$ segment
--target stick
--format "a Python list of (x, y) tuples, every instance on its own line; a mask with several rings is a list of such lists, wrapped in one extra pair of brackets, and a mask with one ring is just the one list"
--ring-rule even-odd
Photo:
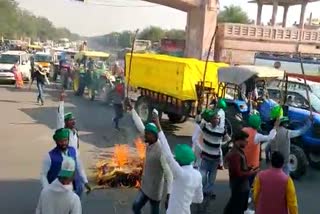
[(299, 56), (301, 69), (304, 81), (306, 92), (307, 97), (309, 105), (310, 114), (312, 114), (312, 107), (311, 105), (309, 91), (307, 85), (305, 74), (305, 72), (301, 56), (301, 54), (299, 51)]
[(131, 52), (129, 64), (128, 80), (127, 85), (127, 95), (126, 97), (128, 100), (129, 92), (130, 78), (132, 63), (133, 54), (136, 40), (137, 35), (139, 31), (139, 29), (137, 29), (134, 35), (134, 37), (132, 43)]
[(205, 64), (205, 68), (204, 72), (203, 79), (201, 87), (200, 96), (200, 100), (198, 104), (198, 111), (200, 110), (201, 112), (202, 100), (203, 94), (205, 86), (205, 82), (207, 69), (209, 59), (212, 48), (213, 43), (217, 33), (218, 29), (218, 25), (217, 25), (214, 32), (213, 36), (212, 36), (209, 48), (207, 55)]

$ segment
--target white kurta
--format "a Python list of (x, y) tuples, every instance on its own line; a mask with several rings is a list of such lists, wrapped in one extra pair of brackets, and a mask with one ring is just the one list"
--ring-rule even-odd
[[(47, 153), (44, 158), (40, 175), (40, 180), (43, 188), (44, 188), (49, 185), (49, 183), (47, 179), (47, 175), (51, 165), (51, 159), (49, 153)], [(81, 178), (81, 179), (84, 184), (88, 183), (88, 180), (82, 163), (79, 158), (80, 158), (77, 154), (77, 164), (76, 162), (77, 169)], [(63, 156), (66, 154), (62, 154)]]
[[(64, 105), (64, 101), (60, 101), (58, 109), (57, 120), (57, 129), (63, 128), (65, 127), (64, 114), (65, 116)], [(79, 140), (78, 138), (78, 134), (76, 130), (73, 130), (69, 129), (70, 132), (69, 137), (69, 146), (73, 147), (78, 152), (79, 152), (78, 149), (79, 145), (78, 144)]]
[(59, 180), (55, 179), (52, 183), (42, 190), (40, 196), (38, 204), (36, 210), (36, 214), (81, 214), (82, 212), (81, 204), (80, 199), (72, 190), (72, 185), (62, 185)]
[(199, 171), (193, 169), (192, 165), (180, 166), (174, 158), (173, 154), (172, 154), (166, 138), (162, 130), (159, 134), (159, 137), (161, 144), (163, 155), (168, 163), (173, 175), (174, 179), (172, 185), (171, 195), (169, 201), (169, 206), (166, 214), (191, 214), (190, 208), (191, 203), (202, 203), (203, 199), (202, 184), (202, 177)]

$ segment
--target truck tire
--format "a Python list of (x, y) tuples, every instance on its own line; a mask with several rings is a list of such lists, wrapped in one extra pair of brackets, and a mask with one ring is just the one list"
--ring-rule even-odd
[[(239, 113), (235, 106), (234, 105), (228, 106), (225, 112), (226, 121), (227, 119), (232, 126), (232, 130), (238, 130), (242, 129), (243, 125), (242, 118), (237, 118), (239, 117)], [(230, 137), (232, 137), (231, 135)]]
[(137, 113), (140, 117), (143, 123), (146, 123), (150, 121), (152, 116), (152, 107), (150, 102), (148, 98), (143, 96), (140, 96), (135, 104), (135, 109)]
[(308, 165), (308, 161), (303, 149), (296, 145), (291, 145), (290, 150), (289, 162), (290, 172), (291, 177), (295, 179), (298, 179), (306, 173)]
[(170, 122), (175, 123), (182, 123), (186, 121), (187, 120), (187, 116), (183, 115), (181, 115), (173, 113), (168, 113), (168, 117)]
[(309, 151), (307, 154), (308, 159), (311, 167), (315, 168), (316, 169), (320, 169), (320, 153), (313, 152)]

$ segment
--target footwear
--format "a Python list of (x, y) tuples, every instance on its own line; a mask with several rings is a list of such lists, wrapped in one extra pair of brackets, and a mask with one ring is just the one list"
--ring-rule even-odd
[(255, 211), (251, 210), (252, 209), (248, 209), (243, 213), (246, 214), (255, 214)]

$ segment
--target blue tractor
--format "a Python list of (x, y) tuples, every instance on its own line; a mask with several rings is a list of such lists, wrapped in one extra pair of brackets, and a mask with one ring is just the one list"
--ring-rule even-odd
[[(221, 97), (225, 98), (228, 106), (226, 110), (226, 129), (229, 135), (232, 135), (234, 130), (238, 130), (245, 126), (247, 119), (251, 112), (252, 106), (243, 95), (248, 95), (242, 87), (248, 87), (248, 82), (254, 82), (254, 87), (260, 95), (266, 90), (267, 83), (272, 79), (282, 77), (286, 80), (284, 72), (276, 69), (257, 66), (236, 66), (232, 67), (220, 68), (218, 72), (220, 85), (218, 92)], [(313, 113), (314, 117), (312, 128), (301, 136), (291, 140), (292, 144), (290, 154), (290, 173), (293, 178), (299, 178), (305, 174), (308, 167), (308, 162), (312, 166), (320, 169), (320, 114), (316, 113)], [(285, 116), (288, 116), (290, 120), (289, 128), (293, 130), (301, 128), (304, 124), (304, 121), (310, 116), (310, 111), (305, 109), (290, 107), (283, 105)], [(285, 103), (286, 97), (286, 88), (284, 88), (281, 95), (282, 99), (282, 104)], [(226, 143), (224, 146), (224, 154), (230, 147), (230, 143)], [(262, 132), (267, 131), (264, 124), (262, 126)]]

